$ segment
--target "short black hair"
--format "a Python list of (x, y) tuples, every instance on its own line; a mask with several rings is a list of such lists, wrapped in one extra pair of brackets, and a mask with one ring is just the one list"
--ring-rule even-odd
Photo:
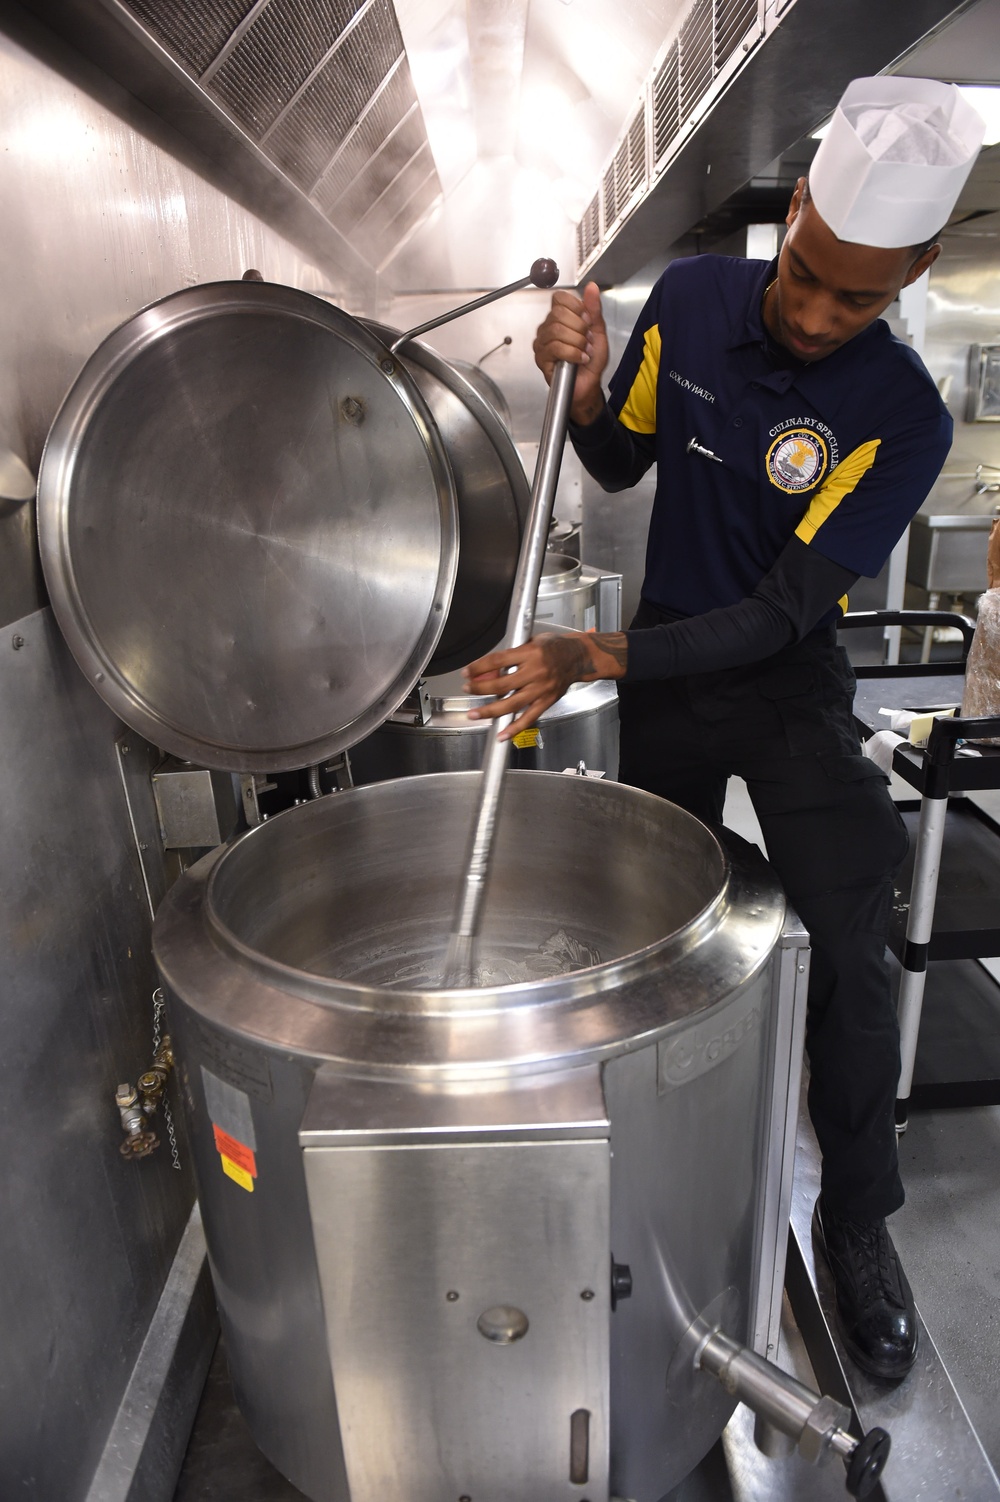
[[(914, 260), (918, 259), (937, 243), (943, 230), (943, 229), (921, 244), (909, 247), (912, 253)], [(807, 177), (803, 190), (802, 202), (807, 203), (813, 200)]]

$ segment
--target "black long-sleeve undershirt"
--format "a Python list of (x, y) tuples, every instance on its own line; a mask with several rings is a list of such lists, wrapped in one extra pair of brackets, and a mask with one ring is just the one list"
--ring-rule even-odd
[[(763, 660), (809, 634), (856, 582), (858, 575), (831, 561), (793, 535), (770, 570), (749, 596), (734, 604), (691, 617), (668, 620), (626, 632), (628, 647), (626, 681), (641, 681), (736, 667)], [(608, 491), (619, 491), (637, 483), (654, 459), (654, 437), (634, 433), (614, 418), (606, 406), (598, 419), (586, 428), (570, 425), (570, 437), (585, 469)]]
[(569, 423), (569, 435), (574, 448), (589, 474), (608, 492), (617, 492), (633, 487), (655, 460), (655, 436), (635, 433), (614, 417), (606, 404), (597, 420), (586, 426)]
[(752, 594), (737, 603), (700, 614), (625, 632), (628, 644), (626, 681), (638, 681), (732, 668), (760, 661), (808, 635), (855, 583), (859, 576), (830, 561), (794, 536)]

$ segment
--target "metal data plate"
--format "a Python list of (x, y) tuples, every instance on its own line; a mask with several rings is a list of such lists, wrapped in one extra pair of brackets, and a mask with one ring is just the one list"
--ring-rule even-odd
[(239, 282), (195, 286), (155, 303), (110, 335), (87, 363), (56, 417), (46, 446), (39, 483), (39, 533), (45, 575), (57, 618), (79, 665), (108, 704), (149, 741), (200, 765), (237, 771), (294, 769), (332, 756), (379, 725), (412, 688), (434, 650), (446, 620), (457, 568), (457, 505), (449, 461), (429, 409), (404, 368), (362, 324), (321, 300), (283, 286)]

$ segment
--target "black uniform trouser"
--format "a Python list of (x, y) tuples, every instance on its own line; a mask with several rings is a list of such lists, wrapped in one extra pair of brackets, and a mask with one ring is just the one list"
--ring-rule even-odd
[[(903, 1204), (893, 1119), (900, 1064), (898, 1023), (890, 989), (885, 947), (893, 878), (906, 852), (907, 832), (888, 794), (886, 777), (862, 754), (851, 711), (856, 680), (831, 627), (752, 666), (661, 681), (619, 685), (621, 728), (620, 780), (667, 798), (709, 822), (721, 823), (727, 778), (734, 774), (745, 779), (764, 836), (768, 857), (810, 935), (812, 946), (806, 1044), (810, 1066), (809, 1109), (822, 1153), (822, 1190), (830, 1211), (859, 1220), (878, 1220)], [(645, 627), (665, 618), (643, 602), (633, 625)]]

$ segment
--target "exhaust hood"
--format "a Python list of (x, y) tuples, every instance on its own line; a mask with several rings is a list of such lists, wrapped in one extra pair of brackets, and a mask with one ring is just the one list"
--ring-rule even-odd
[(885, 70), (967, 6), (945, 0), (642, 0), (280, 0), (23, 0), (25, 6), (163, 120), (196, 151), (201, 169), (326, 268), (346, 305), (369, 311), (381, 292), (475, 288), (512, 280), (540, 253), (557, 258), (567, 281), (575, 275), (617, 284), (639, 271), (829, 114), (845, 84), (854, 76)]

